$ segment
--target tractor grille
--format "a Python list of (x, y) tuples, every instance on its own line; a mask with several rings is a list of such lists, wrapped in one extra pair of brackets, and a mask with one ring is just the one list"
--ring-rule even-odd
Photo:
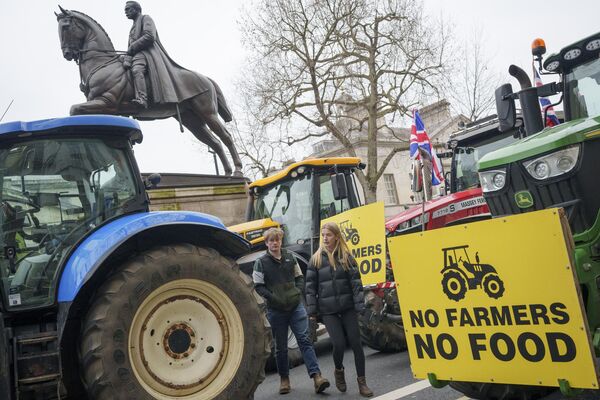
[[(600, 140), (583, 142), (580, 157), (580, 161), (578, 166), (568, 174), (548, 181), (538, 181), (531, 177), (520, 162), (512, 163), (508, 166), (507, 182), (505, 188), (497, 192), (488, 193), (484, 195), (489, 206), (491, 214), (496, 217), (516, 214), (555, 207), (564, 207), (567, 216), (573, 233), (580, 233), (588, 229), (594, 224), (600, 204), (600, 196), (596, 196), (596, 188), (600, 179), (597, 174), (597, 169), (594, 162), (594, 155), (600, 154)], [(527, 189), (533, 197), (534, 204), (531, 208), (522, 209), (517, 206), (515, 199), (515, 193)]]

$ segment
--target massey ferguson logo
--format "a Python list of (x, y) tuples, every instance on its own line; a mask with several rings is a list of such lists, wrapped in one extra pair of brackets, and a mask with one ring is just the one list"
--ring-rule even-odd
[(468, 245), (452, 247), (442, 249), (444, 256), (444, 267), (441, 272), (442, 276), (441, 284), (444, 292), (450, 300), (458, 301), (465, 298), (467, 290), (474, 290), (480, 288), (491, 298), (497, 299), (503, 296), (505, 289), (503, 281), (499, 277), (495, 268), (488, 264), (484, 264), (480, 263), (479, 253), (475, 252), (474, 260), (468, 249)]

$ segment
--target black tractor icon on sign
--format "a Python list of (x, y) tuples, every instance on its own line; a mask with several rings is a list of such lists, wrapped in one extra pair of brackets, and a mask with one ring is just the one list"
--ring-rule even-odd
[(444, 267), (441, 273), (443, 275), (441, 283), (444, 292), (450, 300), (459, 301), (465, 297), (467, 290), (471, 290), (481, 287), (490, 298), (498, 299), (502, 296), (505, 290), (504, 284), (498, 275), (496, 269), (492, 266), (488, 264), (481, 264), (478, 252), (475, 253), (475, 263), (472, 262), (468, 251), (468, 245), (452, 247), (442, 249), (444, 256)]
[(350, 241), (353, 245), (357, 245), (360, 241), (360, 237), (357, 229), (352, 227), (352, 224), (349, 219), (340, 223), (340, 229), (343, 235), (344, 235), (345, 241)]

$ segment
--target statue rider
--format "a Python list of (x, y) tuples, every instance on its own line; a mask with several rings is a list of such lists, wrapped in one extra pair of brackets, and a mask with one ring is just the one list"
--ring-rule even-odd
[[(183, 68), (173, 61), (168, 55), (160, 42), (154, 22), (150, 16), (142, 14), (142, 9), (138, 1), (127, 1), (125, 7), (125, 14), (127, 18), (133, 20), (133, 25), (130, 31), (127, 55), (122, 62), (125, 68), (131, 68), (135, 93), (134, 98), (131, 102), (147, 109), (150, 98), (154, 103), (164, 104), (169, 103), (177, 103), (190, 96), (178, 86), (174, 79)], [(146, 84), (146, 75), (150, 86), (147, 90)], [(205, 90), (201, 88), (199, 93)]]

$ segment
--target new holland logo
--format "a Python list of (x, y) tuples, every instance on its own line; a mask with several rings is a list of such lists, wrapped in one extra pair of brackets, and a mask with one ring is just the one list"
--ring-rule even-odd
[(514, 194), (515, 201), (518, 207), (523, 209), (528, 208), (533, 206), (534, 202), (533, 198), (530, 192), (526, 190), (522, 191), (520, 191)]
[(497, 299), (503, 296), (505, 289), (503, 281), (499, 277), (495, 268), (488, 264), (481, 264), (478, 252), (475, 253), (475, 263), (472, 263), (468, 249), (468, 245), (452, 247), (442, 249), (444, 256), (444, 267), (441, 272), (442, 278), (441, 284), (444, 292), (450, 300), (459, 301), (465, 297), (467, 290), (473, 290), (481, 287), (487, 295), (491, 298)]

